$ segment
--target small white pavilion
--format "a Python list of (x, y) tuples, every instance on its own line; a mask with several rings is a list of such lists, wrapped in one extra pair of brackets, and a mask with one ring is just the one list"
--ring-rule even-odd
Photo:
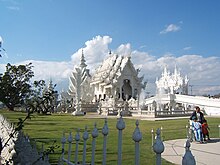
[(193, 111), (195, 106), (199, 106), (200, 108), (205, 114), (210, 115), (220, 115), (220, 99), (215, 99), (207, 97), (199, 96), (192, 96), (188, 95), (188, 87), (189, 79), (185, 76), (183, 77), (177, 69), (176, 66), (173, 73), (171, 75), (169, 71), (168, 71), (166, 67), (165, 67), (160, 79), (157, 78), (155, 83), (157, 88), (156, 91), (156, 96), (145, 99), (144, 106), (145, 104), (145, 108), (146, 109), (142, 110), (141, 114), (145, 114), (152, 115), (156, 117), (169, 116), (186, 116), (191, 115), (192, 111)]

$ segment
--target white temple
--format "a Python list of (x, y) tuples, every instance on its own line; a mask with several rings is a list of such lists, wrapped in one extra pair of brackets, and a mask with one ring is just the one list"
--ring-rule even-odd
[(189, 80), (186, 76), (182, 76), (176, 66), (172, 74), (165, 67), (161, 75), (161, 78), (157, 78), (155, 83), (157, 87), (155, 96), (145, 99), (142, 105), (140, 107), (140, 97), (142, 89), (146, 87), (146, 82), (143, 82), (143, 76), (139, 77), (139, 70), (135, 69), (130, 56), (122, 56), (115, 54), (109, 53), (107, 58), (103, 62), (96, 70), (94, 74), (91, 76), (87, 67), (83, 52), (82, 53), (80, 66), (76, 67), (71, 76), (68, 94), (72, 96), (74, 110), (73, 115), (83, 115), (89, 111), (93, 111), (103, 115), (129, 115), (136, 116), (138, 115), (143, 116), (148, 115), (156, 117), (171, 116), (189, 116), (193, 111), (195, 106), (200, 106), (201, 110), (203, 110), (206, 115), (220, 115), (220, 99), (215, 99), (206, 97), (192, 96), (188, 96), (188, 86)]
[(174, 73), (170, 74), (170, 70), (169, 72), (166, 67), (165, 67), (160, 79), (157, 78), (155, 83), (157, 88), (156, 91), (156, 96), (149, 98), (145, 99), (145, 108), (146, 109), (142, 110), (142, 114), (150, 114), (156, 117), (169, 116), (186, 116), (191, 114), (194, 109), (195, 106), (200, 106), (200, 108), (205, 114), (210, 115), (220, 115), (220, 99), (215, 99), (206, 97), (198, 96), (192, 96), (188, 95), (188, 86), (189, 80), (186, 75), (184, 78), (177, 69), (175, 66)]
[(99, 109), (100, 113), (104, 113), (106, 114), (117, 112), (122, 111), (126, 108), (124, 107), (129, 101), (131, 105), (137, 109), (138, 106), (141, 89), (147, 85), (143, 82), (143, 76), (138, 78), (139, 70), (135, 69), (131, 61), (131, 56), (120, 56), (116, 54), (112, 54), (110, 51), (107, 58), (103, 62), (96, 70), (94, 75), (90, 76), (89, 71), (86, 67), (85, 61), (83, 53), (82, 54), (80, 67), (76, 67), (70, 78), (69, 94), (75, 97), (76, 106), (76, 110), (73, 114), (80, 112), (80, 104), (85, 103), (90, 104), (91, 102), (99, 104)]
[(185, 78), (182, 77), (180, 73), (180, 70), (179, 72), (175, 66), (175, 69), (173, 74), (172, 74), (168, 71), (166, 67), (165, 67), (161, 77), (158, 81), (158, 79), (157, 77), (156, 83), (157, 89), (156, 93), (159, 94), (174, 94), (179, 93), (184, 95), (188, 95), (188, 84), (189, 80), (186, 75)]
[(138, 75), (139, 71), (135, 69), (131, 61), (131, 57), (129, 56), (119, 56), (115, 54), (110, 53), (107, 59), (105, 60), (104, 61), (100, 67), (98, 67), (95, 73), (92, 77), (90, 84), (94, 89), (94, 96), (96, 101), (105, 100), (109, 98), (114, 98), (117, 100), (125, 101), (127, 99), (137, 99), (140, 94), (142, 86), (144, 85), (142, 83), (143, 77), (138, 77)]

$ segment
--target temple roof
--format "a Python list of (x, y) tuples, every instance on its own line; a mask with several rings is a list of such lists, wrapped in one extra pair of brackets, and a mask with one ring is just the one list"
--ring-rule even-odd
[(129, 63), (132, 65), (130, 65), (136, 74), (137, 76), (137, 72), (133, 66), (133, 65), (130, 60), (130, 56), (119, 56), (116, 54), (109, 54), (109, 55), (97, 69), (96, 69), (95, 73), (92, 77), (91, 84), (102, 83), (106, 84), (114, 83), (114, 80), (117, 80), (119, 76), (120, 78), (121, 73), (127, 64)]

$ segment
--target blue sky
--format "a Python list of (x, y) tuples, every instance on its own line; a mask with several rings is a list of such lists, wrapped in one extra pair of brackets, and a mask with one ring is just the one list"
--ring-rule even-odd
[[(73, 65), (78, 63), (78, 57), (81, 51), (81, 48), (85, 49), (85, 56), (91, 69), (99, 64), (105, 57), (108, 50), (123, 52), (129, 52), (134, 55), (133, 62), (137, 67), (142, 67), (142, 73), (149, 82), (149, 89), (153, 93), (153, 84), (155, 80), (161, 73), (162, 69), (165, 65), (172, 70), (175, 64), (180, 68), (182, 73), (188, 74), (195, 91), (200, 94), (207, 93), (220, 92), (220, 81), (218, 72), (220, 71), (220, 49), (219, 45), (220, 41), (220, 1), (216, 0), (186, 0), (182, 1), (172, 0), (129, 0), (125, 1), (119, 0), (63, 0), (0, 0), (0, 36), (2, 41), (2, 45), (7, 51), (2, 53), (2, 58), (0, 59), (1, 69), (8, 62), (15, 64), (25, 63), (30, 60), (35, 65), (37, 78), (53, 78), (55, 82), (63, 86), (68, 82), (68, 75), (73, 69)], [(204, 89), (206, 85), (207, 91), (201, 91), (199, 87)], [(93, 48), (103, 49), (99, 52)]]

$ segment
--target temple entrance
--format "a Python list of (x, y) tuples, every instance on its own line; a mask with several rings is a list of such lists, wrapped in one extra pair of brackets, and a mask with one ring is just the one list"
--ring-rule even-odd
[(132, 96), (132, 88), (130, 84), (130, 80), (126, 79), (125, 79), (123, 83), (122, 90), (122, 99), (125, 100), (127, 99), (128, 101)]

